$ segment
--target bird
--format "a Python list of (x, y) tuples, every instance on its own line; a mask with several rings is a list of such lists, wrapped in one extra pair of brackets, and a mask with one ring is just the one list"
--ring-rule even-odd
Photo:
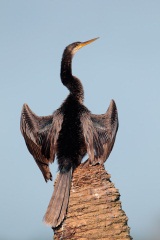
[(69, 199), (72, 176), (73, 172), (77, 166), (81, 164), (83, 158), (87, 153), (88, 157), (86, 166), (101, 164), (103, 165), (109, 156), (114, 145), (119, 124), (118, 117), (118, 112), (115, 101), (111, 100), (107, 112), (99, 115), (94, 114), (83, 104), (84, 100), (84, 92), (82, 83), (77, 77), (72, 74), (72, 61), (73, 57), (78, 50), (98, 39), (97, 37), (88, 41), (82, 42), (74, 42), (66, 47), (62, 55), (60, 76), (62, 84), (69, 89), (69, 93), (67, 97), (58, 109), (48, 116), (38, 116), (31, 110), (27, 104), (24, 104), (22, 108), (20, 124), (20, 128), (29, 152), (31, 153), (43, 175), (45, 181), (52, 180), (52, 175), (49, 168), (49, 164), (53, 163), (54, 159), (57, 157), (59, 174), (55, 182), (54, 190), (46, 212), (43, 219), (45, 223), (54, 229), (62, 223), (66, 215)]

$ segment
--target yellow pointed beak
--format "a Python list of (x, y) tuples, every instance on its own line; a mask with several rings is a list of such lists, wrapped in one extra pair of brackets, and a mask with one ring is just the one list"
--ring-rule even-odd
[(92, 39), (81, 43), (76, 47), (76, 51), (77, 51), (81, 48), (93, 42), (99, 38), (99, 37)]

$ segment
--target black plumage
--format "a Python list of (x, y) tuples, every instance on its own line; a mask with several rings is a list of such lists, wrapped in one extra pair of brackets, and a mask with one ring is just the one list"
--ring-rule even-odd
[(72, 69), (71, 65), (73, 56), (80, 48), (96, 40), (97, 39), (93, 39), (86, 42), (77, 42), (69, 45), (64, 51), (61, 64), (61, 79), (63, 84), (69, 89), (70, 93), (62, 105), (52, 115), (45, 117), (39, 117), (32, 112), (26, 103), (23, 106), (21, 116), (21, 131), (24, 137), (28, 149), (33, 156), (43, 175), (46, 181), (53, 179), (48, 164), (53, 162), (56, 154), (58, 161), (59, 173), (51, 199), (46, 213), (44, 217), (44, 222), (54, 228), (61, 224), (66, 214), (68, 204), (71, 180), (73, 171), (81, 162), (86, 153), (89, 155), (88, 164), (103, 164), (108, 157), (113, 147), (118, 127), (118, 115), (115, 102), (112, 100), (106, 113), (101, 115), (94, 115), (83, 105), (84, 95), (83, 87), (79, 79), (72, 75)]

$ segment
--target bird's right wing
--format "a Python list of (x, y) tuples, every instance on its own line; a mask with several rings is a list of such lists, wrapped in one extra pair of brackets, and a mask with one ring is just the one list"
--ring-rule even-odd
[[(44, 117), (40, 117), (33, 113), (26, 103), (24, 104), (22, 109), (20, 127), (21, 131), (26, 143), (28, 149), (34, 158), (43, 175), (45, 179), (45, 181), (52, 180), (52, 176), (49, 167), (49, 162), (52, 163), (54, 159), (56, 148), (56, 141), (60, 130), (61, 122), (62, 122), (59, 114), (55, 111), (52, 115)], [(48, 144), (47, 149), (49, 148), (48, 153), (46, 150), (46, 144)], [(50, 136), (52, 136), (52, 143), (51, 145)], [(56, 128), (58, 124), (59, 128)]]

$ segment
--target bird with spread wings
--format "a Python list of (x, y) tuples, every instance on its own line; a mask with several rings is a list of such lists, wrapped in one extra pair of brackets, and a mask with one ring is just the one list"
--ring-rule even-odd
[(58, 161), (59, 173), (49, 205), (44, 218), (45, 223), (54, 228), (61, 224), (66, 214), (69, 198), (72, 173), (77, 166), (81, 163), (84, 156), (88, 153), (88, 165), (103, 164), (109, 156), (112, 150), (115, 140), (118, 127), (118, 117), (117, 108), (114, 100), (111, 100), (108, 110), (105, 114), (97, 115), (93, 114), (83, 105), (84, 95), (83, 87), (80, 80), (76, 77), (72, 75), (72, 67), (71, 65), (74, 54), (82, 47), (96, 40), (98, 38), (83, 42), (75, 42), (66, 47), (63, 54), (61, 65), (61, 81), (69, 90), (69, 95), (60, 107), (52, 115), (40, 117), (33, 113), (27, 104), (24, 104), (22, 110), (20, 128), (28, 149), (32, 155), (41, 171), (44, 177), (45, 181), (52, 180), (52, 175), (49, 168), (49, 164), (53, 162), (56, 156)]

